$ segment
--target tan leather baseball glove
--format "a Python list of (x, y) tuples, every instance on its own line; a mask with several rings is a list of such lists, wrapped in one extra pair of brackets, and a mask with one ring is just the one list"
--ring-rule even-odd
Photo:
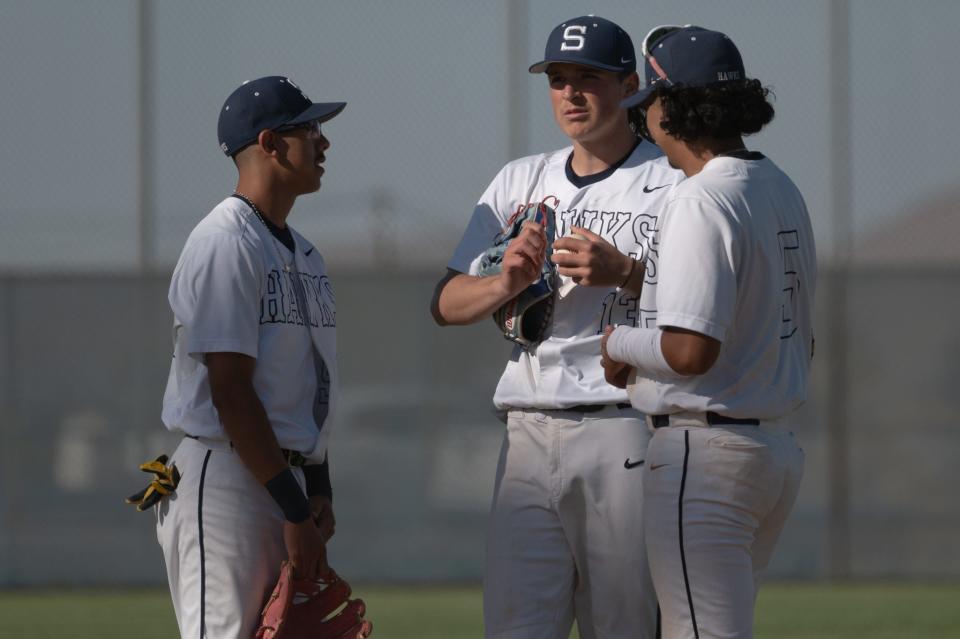
[(363, 618), (366, 611), (364, 602), (360, 599), (350, 599), (351, 591), (350, 585), (332, 571), (325, 577), (316, 581), (294, 579), (292, 564), (284, 560), (278, 582), (262, 611), (260, 625), (253, 639), (364, 639), (372, 634), (372, 624)]

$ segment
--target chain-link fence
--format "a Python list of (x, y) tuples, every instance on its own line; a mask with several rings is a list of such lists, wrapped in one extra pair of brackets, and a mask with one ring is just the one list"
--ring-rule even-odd
[[(439, 329), (428, 318), (429, 297), (478, 197), (504, 160), (565, 145), (552, 120), (542, 78), (526, 73), (554, 24), (588, 10), (574, 2), (263, 3), (217, 1), (42, 3), (0, 0), (0, 56), (21, 62), (0, 66), (7, 152), (0, 161), (0, 585), (158, 583), (164, 578), (150, 515), (136, 515), (121, 499), (140, 486), (136, 464), (176, 444), (158, 420), (171, 349), (166, 289), (170, 271), (190, 227), (233, 186), (233, 165), (216, 150), (215, 117), (223, 98), (242, 80), (272, 73), (290, 74), (316, 100), (347, 100), (347, 111), (324, 128), (332, 140), (322, 191), (299, 201), (290, 222), (324, 252), (337, 290), (344, 395), (333, 441), (332, 466), (340, 531), (331, 549), (357, 578), (376, 580), (473, 580), (481, 575), (484, 523), (503, 426), (490, 413), (490, 396), (510, 348), (490, 326)], [(774, 124), (748, 143), (772, 156), (800, 185), (813, 216), (821, 260), (812, 391), (798, 430), (808, 456), (803, 489), (771, 568), (773, 575), (796, 577), (955, 577), (960, 574), (960, 511), (951, 495), (958, 483), (960, 343), (952, 322), (960, 297), (960, 205), (950, 112), (957, 98), (950, 55), (960, 4), (927, 0), (921, 9), (889, 2), (623, 2), (589, 7), (640, 38), (656, 23), (693, 22), (728, 32), (743, 50), (749, 72), (773, 86), (777, 98)]]

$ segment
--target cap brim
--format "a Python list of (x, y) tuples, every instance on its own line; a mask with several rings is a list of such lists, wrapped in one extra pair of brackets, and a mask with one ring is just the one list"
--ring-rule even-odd
[(287, 124), (299, 124), (312, 121), (326, 122), (339, 114), (346, 106), (346, 102), (335, 102), (333, 103), (315, 103), (295, 118), (289, 121)]
[(557, 63), (574, 64), (582, 66), (615, 72), (622, 72), (628, 69), (624, 66), (612, 66), (585, 60), (580, 60), (569, 58), (566, 59), (544, 60), (532, 65), (528, 69), (530, 73), (535, 74), (542, 73), (546, 71), (550, 64)]
[(654, 93), (655, 85), (648, 85), (636, 93), (629, 96), (620, 103), (621, 108), (628, 109), (640, 105), (650, 97)]

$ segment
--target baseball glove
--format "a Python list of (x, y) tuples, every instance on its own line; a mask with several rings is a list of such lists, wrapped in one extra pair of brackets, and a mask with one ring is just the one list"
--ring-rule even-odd
[(544, 202), (525, 205), (513, 216), (504, 230), (496, 236), (493, 246), (485, 252), (481, 258), (478, 275), (483, 276), (495, 275), (501, 271), (503, 256), (510, 242), (517, 237), (526, 221), (535, 221), (544, 224), (547, 238), (546, 256), (537, 280), (494, 312), (492, 318), (506, 338), (527, 348), (547, 338), (551, 329), (559, 279), (556, 266), (550, 260), (555, 232), (555, 211)]
[(364, 602), (360, 599), (350, 599), (351, 589), (348, 583), (340, 578), (331, 570), (327, 576), (316, 581), (294, 579), (292, 563), (283, 561), (280, 577), (261, 614), (261, 621), (253, 639), (364, 639), (372, 634), (372, 624), (363, 618), (366, 611)]

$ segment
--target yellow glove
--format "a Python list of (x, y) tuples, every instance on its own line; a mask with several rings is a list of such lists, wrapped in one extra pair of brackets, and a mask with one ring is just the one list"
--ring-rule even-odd
[(138, 511), (142, 512), (156, 505), (164, 496), (172, 494), (175, 490), (180, 480), (180, 474), (174, 463), (166, 467), (168, 457), (164, 454), (151, 461), (143, 463), (139, 467), (141, 471), (154, 474), (154, 478), (147, 487), (135, 494), (125, 499), (126, 503), (136, 505)]

